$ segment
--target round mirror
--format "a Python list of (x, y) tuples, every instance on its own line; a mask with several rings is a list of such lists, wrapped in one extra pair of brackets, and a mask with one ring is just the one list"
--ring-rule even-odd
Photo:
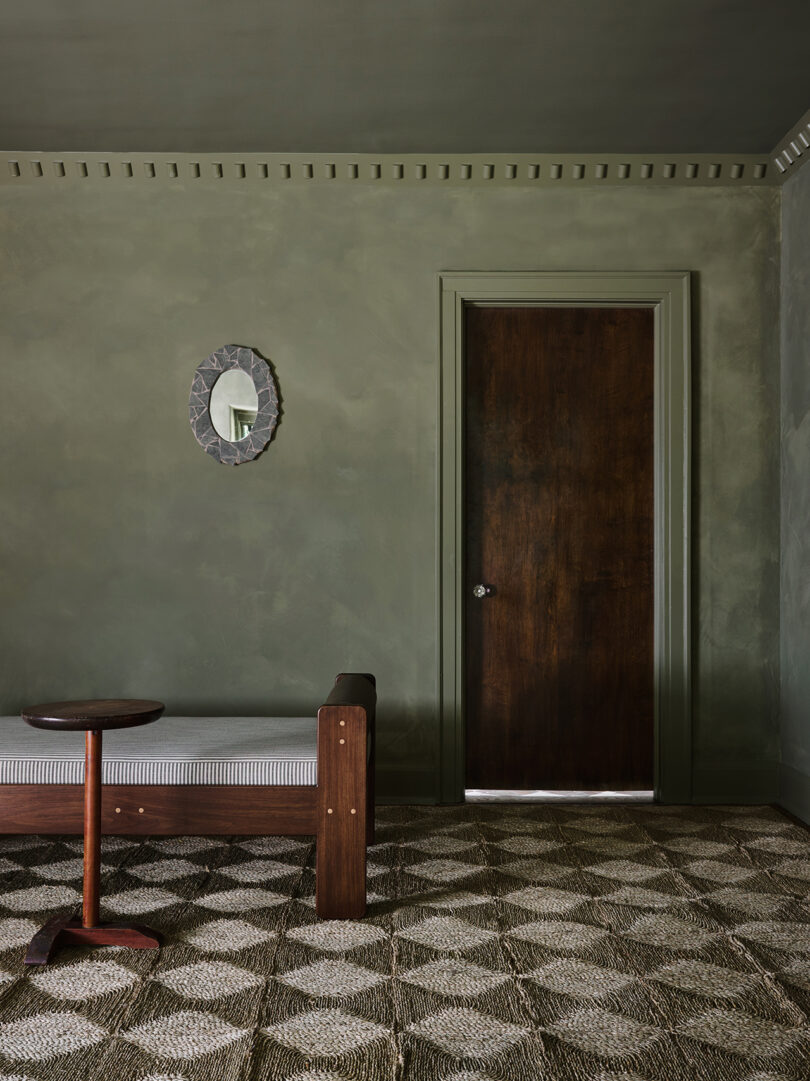
[(212, 388), (209, 405), (211, 423), (220, 437), (231, 442), (237, 442), (247, 437), (255, 424), (258, 410), (258, 395), (252, 378), (245, 370), (234, 368), (221, 374)]
[(194, 436), (206, 452), (223, 464), (236, 465), (253, 460), (266, 448), (279, 421), (279, 400), (274, 377), (268, 362), (251, 349), (237, 345), (225, 345), (214, 351), (196, 369), (189, 398), (189, 419)]

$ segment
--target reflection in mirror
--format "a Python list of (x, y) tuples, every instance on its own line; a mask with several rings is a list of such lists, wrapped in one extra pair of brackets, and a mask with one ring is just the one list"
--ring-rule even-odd
[(247, 436), (255, 423), (258, 407), (258, 396), (251, 376), (243, 369), (233, 368), (226, 371), (218, 378), (211, 391), (209, 405), (211, 422), (218, 435), (231, 442), (238, 442)]

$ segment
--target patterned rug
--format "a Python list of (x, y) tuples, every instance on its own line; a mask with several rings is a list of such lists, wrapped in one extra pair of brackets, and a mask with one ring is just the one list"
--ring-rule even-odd
[(810, 1077), (810, 833), (769, 807), (548, 806), (472, 805), (446, 808), (380, 808), (377, 843), (369, 854), (369, 915), (363, 921), (319, 922), (313, 910), (313, 844), (300, 838), (107, 839), (103, 845), (105, 917), (146, 921), (166, 936), (161, 951), (65, 948), (50, 967), (26, 973), (21, 966), (25, 943), (50, 914), (77, 905), (81, 883), (81, 840), (10, 836), (0, 840), (0, 1081), (611, 1081), (801, 1081)]

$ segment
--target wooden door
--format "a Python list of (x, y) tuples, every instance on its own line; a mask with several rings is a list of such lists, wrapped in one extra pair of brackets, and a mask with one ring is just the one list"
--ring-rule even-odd
[[(467, 307), (465, 319), (465, 653), (466, 787), (498, 789), (651, 789), (653, 785), (653, 708), (654, 323), (651, 308)], [(472, 595), (476, 583), (493, 587), (493, 593), (479, 600)]]

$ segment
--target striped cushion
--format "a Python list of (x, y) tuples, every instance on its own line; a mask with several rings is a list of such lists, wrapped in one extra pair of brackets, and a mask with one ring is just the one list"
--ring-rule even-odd
[[(164, 717), (149, 725), (103, 732), (102, 781), (108, 784), (156, 785), (313, 785), (317, 784), (316, 718), (223, 717)], [(0, 784), (77, 784), (83, 781), (84, 733), (35, 729), (16, 716), (0, 718)]]

